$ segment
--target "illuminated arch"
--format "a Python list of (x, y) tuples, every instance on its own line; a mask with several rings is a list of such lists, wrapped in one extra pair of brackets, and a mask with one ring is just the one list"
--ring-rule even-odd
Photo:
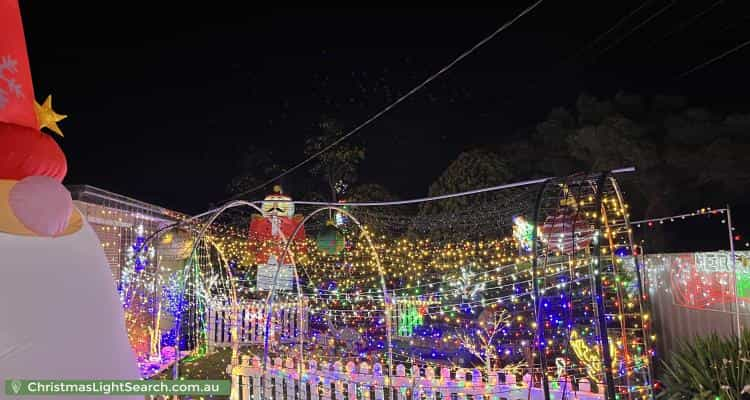
[[(237, 299), (237, 293), (232, 273), (227, 263), (224, 263), (230, 284), (230, 304), (231, 322), (230, 332), (232, 339), (232, 364), (238, 364), (239, 344), (239, 339), (237, 333), (237, 318), (239, 314), (239, 305)], [(199, 244), (203, 239), (207, 230), (220, 215), (228, 209), (243, 206), (248, 206), (263, 214), (262, 210), (258, 206), (251, 202), (242, 200), (237, 200), (226, 204), (219, 208), (199, 230), (195, 240), (188, 260), (192, 260)], [(179, 356), (175, 362), (173, 377), (175, 380), (178, 375)], [(181, 324), (178, 324), (177, 331), (177, 336), (179, 337)], [(159, 233), (166, 231), (168, 229), (162, 229)], [(181, 288), (181, 295), (185, 288)], [(177, 350), (179, 355), (179, 341)], [(175, 227), (179, 224), (175, 224), (170, 227)], [(188, 267), (189, 263), (185, 265), (185, 269)]]
[[(293, 266), (295, 281), (298, 293), (298, 313), (300, 320), (302, 317), (302, 298), (299, 277), (293, 255), (289, 251), (292, 244), (298, 233), (307, 221), (317, 214), (326, 211), (336, 211), (343, 214), (352, 220), (362, 232), (370, 248), (375, 259), (379, 274), (384, 298), (384, 309), (386, 325), (386, 335), (387, 345), (389, 374), (393, 366), (392, 343), (392, 323), (391, 319), (392, 311), (392, 306), (385, 281), (385, 272), (382, 266), (379, 256), (368, 231), (364, 228), (357, 218), (347, 211), (342, 208), (334, 206), (324, 206), (314, 211), (305, 217), (295, 228), (291, 236), (286, 242), (284, 250), (279, 260), (283, 260), (289, 255)], [(278, 277), (281, 267), (282, 261), (277, 264), (272, 286), (266, 301), (266, 314), (264, 343), (263, 370), (265, 371), (267, 367), (268, 355), (268, 339), (270, 331), (271, 311), (275, 294)], [(304, 357), (304, 340), (301, 334), (298, 345), (299, 351), (299, 357), (298, 369), (302, 368)]]

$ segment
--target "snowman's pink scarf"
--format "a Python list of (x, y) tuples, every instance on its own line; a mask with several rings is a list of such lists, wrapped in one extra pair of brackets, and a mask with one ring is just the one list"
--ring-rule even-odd
[(20, 181), (11, 188), (8, 198), (9, 205), (16, 218), (27, 228), (40, 236), (57, 236), (63, 233), (68, 226), (73, 209), (71, 194), (66, 188), (55, 179), (44, 176), (31, 176)]

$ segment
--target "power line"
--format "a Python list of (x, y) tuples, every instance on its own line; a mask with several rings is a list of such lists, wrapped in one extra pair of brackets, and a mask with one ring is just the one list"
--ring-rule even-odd
[(655, 13), (634, 27), (632, 29), (605, 48), (594, 57), (598, 57), (602, 55), (611, 49), (619, 44), (625, 39), (634, 33), (654, 19), (659, 16), (670, 8), (675, 4), (676, 4), (676, 0), (672, 0), (670, 3), (660, 9)]
[(609, 34), (618, 28), (626, 21), (631, 17), (653, 1), (654, 0), (645, 0), (641, 5), (624, 16), (613, 25), (607, 30), (598, 36), (591, 42), (587, 45), (583, 47), (571, 58), (574, 59), (578, 57), (593, 47)]
[(725, 0), (718, 0), (710, 6), (677, 26), (676, 28), (670, 31), (657, 41), (653, 42), (652, 45), (654, 45), (683, 30), (697, 21), (709, 13), (714, 9), (725, 2)]
[[(587, 44), (581, 47), (576, 53), (558, 61), (554, 66), (561, 66), (563, 62), (572, 61), (583, 56), (611, 33), (620, 27), (634, 15), (653, 3), (653, 0), (645, 0), (645, 1), (622, 17), (609, 28)], [(719, 6), (724, 4), (726, 0), (718, 0), (708, 7), (702, 10), (697, 14), (689, 18), (679, 25), (674, 29), (652, 43), (648, 48), (652, 48), (670, 36), (686, 28), (705, 16)], [(642, 22), (617, 40), (617, 42), (609, 46), (597, 55), (592, 56), (592, 62), (596, 62), (595, 58), (602, 54), (623, 41), (633, 33), (654, 18), (671, 7), (675, 3), (673, 1), (643, 22)], [(529, 82), (524, 86), (529, 90), (539, 88), (538, 84), (542, 81), (538, 79)], [(727, 26), (730, 27), (735, 26), (740, 23), (736, 23)], [(550, 74), (544, 76), (550, 78)]]
[[(378, 207), (400, 205), (421, 203), (488, 192), (532, 185), (544, 182), (554, 178), (543, 178), (539, 179), (513, 183), (456, 193), (401, 201), (379, 202), (347, 203), (334, 203), (322, 202), (300, 201), (280, 201), (286, 203), (301, 205), (332, 206), (338, 207), (345, 206), (368, 207)], [(220, 206), (171, 224), (159, 229), (146, 239), (147, 242), (160, 233), (179, 226), (196, 221), (201, 218), (215, 213), (223, 208)], [(631, 166), (610, 170), (610, 174), (619, 174), (632, 173), (636, 171), (635, 167)], [(262, 201), (245, 202), (246, 203), (258, 204)]]
[[(505, 184), (449, 194), (418, 198), (414, 199), (392, 201), (374, 202), (355, 202), (339, 203), (327, 202), (305, 201), (292, 200), (286, 201), (279, 201), (277, 202), (299, 205), (330, 206), (339, 207), (343, 206), (352, 207), (378, 207), (416, 204), (472, 195), (534, 185), (545, 182), (555, 178), (549, 177)], [(635, 167), (625, 167), (608, 171), (613, 174), (618, 174), (631, 173), (636, 171)], [(253, 203), (259, 204), (263, 201), (254, 201)]]
[(544, 0), (538, 0), (506, 23), (472, 47), (418, 85), (386, 107), (363, 122), (347, 133), (319, 151), (313, 154), (291, 168), (255, 187), (230, 197), (229, 200), (233, 200), (254, 192), (261, 189), (298, 169), (321, 155), (364, 128), (405, 100), (431, 82), (441, 75), (449, 70), (456, 64), (512, 25), (518, 20), (536, 8)]
[[(639, 6), (632, 10), (622, 17), (609, 28), (605, 31), (601, 33), (595, 38), (580, 48), (576, 53), (568, 55), (568, 56), (558, 61), (555, 65), (555, 67), (560, 67), (564, 62), (574, 61), (582, 56), (591, 49), (595, 47), (599, 42), (612, 32), (618, 28), (630, 18), (645, 7), (653, 2), (653, 0), (646, 0)], [(537, 79), (528, 83), (525, 87), (528, 89), (535, 88), (540, 81), (537, 77)], [(545, 77), (549, 78), (552, 75), (546, 74)]]
[[(605, 31), (601, 33), (595, 38), (583, 46), (576, 52), (570, 54), (562, 59), (559, 60), (552, 66), (557, 67), (561, 67), (564, 63), (578, 59), (585, 55), (588, 51), (592, 49), (603, 39), (612, 32), (614, 31), (634, 15), (642, 10), (653, 2), (653, 0), (646, 0), (639, 6), (632, 10), (622, 17), (609, 28)], [(539, 89), (539, 84), (543, 81), (538, 76), (536, 78), (527, 82), (524, 87), (526, 90)], [(547, 74), (542, 77), (549, 79), (553, 76), (551, 74)], [(622, 37), (620, 41), (625, 40)], [(593, 56), (594, 59), (597, 56)], [(506, 97), (506, 103), (508, 101)]]
[(717, 56), (688, 70), (677, 77), (678, 80), (696, 71), (700, 70), (713, 63), (733, 53), (734, 53), (747, 46), (750, 45), (750, 39), (733, 48), (724, 52)]

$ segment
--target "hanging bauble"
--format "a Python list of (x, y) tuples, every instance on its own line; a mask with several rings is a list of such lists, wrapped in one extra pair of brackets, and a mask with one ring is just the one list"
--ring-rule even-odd
[(182, 261), (190, 257), (194, 242), (192, 236), (189, 232), (182, 230), (173, 230), (164, 234), (158, 242), (157, 245), (157, 250), (160, 256), (170, 260)]
[(335, 225), (334, 221), (328, 221), (316, 238), (316, 243), (319, 251), (329, 255), (337, 255), (342, 252), (345, 246), (345, 236)]

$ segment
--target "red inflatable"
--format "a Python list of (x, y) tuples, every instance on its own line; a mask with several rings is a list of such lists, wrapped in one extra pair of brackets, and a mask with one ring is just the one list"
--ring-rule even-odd
[(546, 218), (541, 230), (542, 239), (548, 244), (548, 250), (565, 254), (569, 254), (579, 250), (587, 248), (591, 243), (593, 239), (594, 228), (591, 224), (584, 220), (584, 216), (573, 213), (564, 213), (553, 216), (550, 216)]
[(0, 179), (19, 180), (29, 176), (47, 176), (61, 182), (67, 173), (67, 164), (65, 155), (53, 138), (37, 129), (0, 122), (0, 148), (2, 152), (0, 159)]
[[(0, 4), (0, 122), (39, 128), (34, 102), (35, 97), (33, 87), (29, 62), (27, 55), (24, 32), (18, 2), (2, 0)], [(0, 151), (5, 149), (0, 143)]]
[(0, 53), (0, 179), (17, 181), (30, 176), (46, 176), (61, 182), (67, 171), (67, 163), (63, 152), (52, 138), (39, 130), (41, 125), (36, 112), (38, 107), (43, 111), (48, 109), (35, 106), (34, 94), (23, 29), (17, 1), (0, 1)]

